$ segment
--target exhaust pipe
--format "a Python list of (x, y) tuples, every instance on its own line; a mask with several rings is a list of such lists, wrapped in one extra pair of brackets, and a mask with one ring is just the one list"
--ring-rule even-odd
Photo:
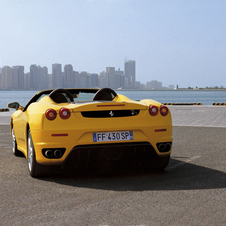
[(166, 147), (166, 144), (162, 143), (159, 145), (159, 150), (162, 151), (164, 151)]
[(66, 150), (66, 148), (45, 148), (47, 149), (42, 149), (42, 152), (43, 156), (49, 159), (57, 159), (61, 158), (64, 154)]
[(168, 152), (171, 148), (171, 144), (170, 143), (166, 143), (165, 147)]
[(169, 152), (171, 148), (172, 144), (171, 142), (164, 142), (163, 143), (159, 143), (158, 142), (157, 147), (160, 152)]
[(51, 158), (53, 155), (53, 151), (51, 150), (47, 150), (45, 151), (45, 155), (47, 158)]
[(62, 151), (58, 149), (54, 151), (54, 155), (56, 158), (60, 158), (62, 155)]

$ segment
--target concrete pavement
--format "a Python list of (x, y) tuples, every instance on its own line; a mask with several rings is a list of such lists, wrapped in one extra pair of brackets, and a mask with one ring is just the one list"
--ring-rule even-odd
[(10, 118), (12, 114), (14, 111), (11, 111), (7, 112), (0, 112), (0, 125), (9, 125), (10, 123)]
[(226, 127), (226, 106), (217, 106), (207, 105), (189, 106), (183, 105), (185, 106), (168, 106), (171, 111), (172, 114), (173, 126), (189, 126), (208, 127)]
[(54, 176), (36, 179), (30, 177), (27, 167), (27, 159), (20, 157), (15, 157), (12, 152), (11, 138), (9, 129), (9, 125), (0, 125), (0, 132), (0, 215), (1, 225), (6, 226), (16, 225), (20, 226), (29, 225), (93, 225), (99, 226), (104, 225), (114, 226), (129, 225), (162, 226), (175, 226), (184, 225), (195, 226), (206, 225), (210, 226), (225, 225), (226, 221), (225, 209), (226, 197), (226, 169), (225, 160), (226, 132), (225, 128), (217, 128), (184, 126), (175, 126), (173, 130), (174, 135), (173, 149), (169, 165), (163, 173), (154, 172), (149, 174), (133, 168), (124, 169), (118, 173), (111, 170), (99, 175), (94, 172), (80, 174), (76, 173), (60, 172)]

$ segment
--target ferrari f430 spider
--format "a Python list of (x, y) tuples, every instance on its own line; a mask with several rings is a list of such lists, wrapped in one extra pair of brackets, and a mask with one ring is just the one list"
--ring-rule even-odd
[(102, 89), (63, 89), (47, 90), (41, 91), (32, 97), (25, 107), (21, 106), (18, 102), (9, 103), (8, 107), (17, 110), (12, 114), (11, 121), (11, 129), (13, 148), (13, 152), (15, 156), (23, 154), (27, 158), (29, 172), (32, 177), (39, 177), (47, 175), (51, 165), (58, 165), (65, 166), (70, 165), (76, 168), (99, 164), (101, 160), (112, 161), (122, 160), (127, 163), (133, 159), (141, 162), (146, 169), (162, 170), (167, 166), (169, 161), (172, 147), (172, 122), (170, 110), (165, 106), (158, 102), (150, 99), (146, 99), (137, 101), (132, 100), (123, 95), (117, 93), (113, 90), (109, 88)]

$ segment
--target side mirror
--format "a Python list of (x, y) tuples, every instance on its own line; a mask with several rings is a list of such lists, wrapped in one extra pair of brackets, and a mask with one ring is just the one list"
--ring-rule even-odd
[(12, 108), (18, 110), (18, 109), (22, 110), (25, 108), (23, 106), (19, 106), (21, 105), (17, 102), (11, 102), (13, 103), (9, 103), (8, 106), (7, 104), (8, 108)]

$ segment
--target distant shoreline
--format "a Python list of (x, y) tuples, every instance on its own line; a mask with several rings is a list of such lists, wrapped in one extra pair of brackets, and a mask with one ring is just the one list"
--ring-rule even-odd
[(147, 90), (149, 89), (142, 90), (144, 89), (116, 89), (114, 90), (121, 91), (226, 91), (226, 88), (218, 89), (203, 89), (205, 88), (201, 89), (203, 88), (197, 89), (190, 89), (183, 88), (179, 89), (158, 89), (160, 90), (155, 89)]
[[(184, 88), (180, 88), (178, 89), (115, 89), (113, 90), (120, 91), (226, 91), (226, 88), (198, 88), (192, 89)], [(0, 91), (38, 91), (36, 92), (40, 91), (39, 89), (31, 90), (24, 90), (8, 89), (0, 89)], [(66, 87), (65, 89), (67, 89)], [(76, 87), (75, 89), (77, 89)]]

